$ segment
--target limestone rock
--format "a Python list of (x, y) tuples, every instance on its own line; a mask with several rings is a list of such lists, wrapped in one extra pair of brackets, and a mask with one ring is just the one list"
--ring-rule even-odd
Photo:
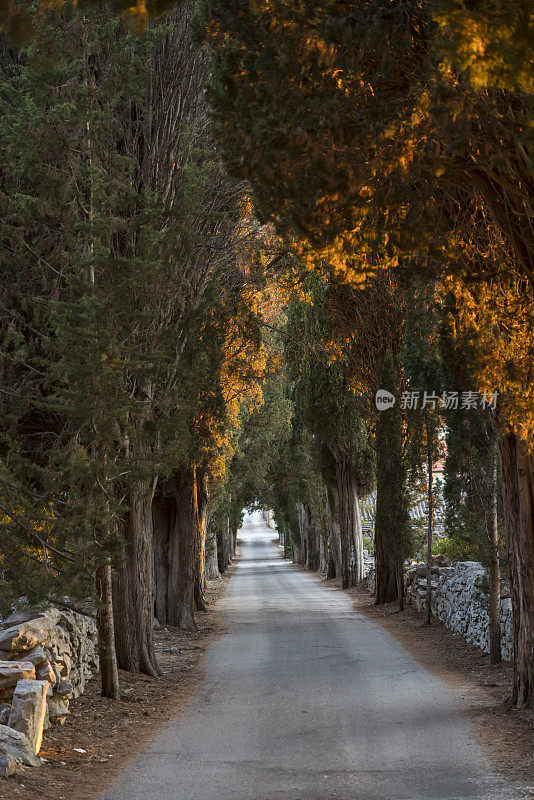
[(37, 645), (38, 641), (35, 635), (30, 632), (27, 633), (23, 631), (23, 626), (13, 626), (0, 631), (0, 651), (10, 651), (18, 653), (26, 649), (30, 649)]
[(24, 734), (9, 727), (4, 725), (0, 725), (0, 756), (9, 756), (29, 766), (38, 766), (42, 763), (40, 758), (35, 755), (27, 738)]
[(11, 709), (11, 704), (3, 702), (0, 705), (0, 724), (7, 725), (8, 720)]
[(57, 661), (58, 655), (56, 651), (50, 643), (47, 643), (43, 646), (45, 651), (48, 661), (53, 664)]
[[(15, 612), (5, 621), (0, 623), (0, 659), (13, 660), (23, 660), (28, 655), (28, 659), (35, 662), (37, 677), (59, 685), (62, 679), (69, 680), (72, 685), (70, 696), (76, 697), (84, 691), (86, 682), (98, 672), (98, 654), (96, 622), (94, 618), (66, 609), (50, 606), (44, 610), (36, 609)], [(50, 666), (45, 665), (47, 660)]]
[(73, 691), (73, 687), (71, 682), (66, 679), (62, 679), (59, 685), (56, 689), (55, 693), (59, 696), (70, 696)]
[(32, 663), (36, 668), (42, 665), (47, 663), (48, 659), (42, 646), (38, 645), (30, 650), (24, 652), (24, 661), (28, 661)]
[(52, 666), (48, 660), (45, 663), (36, 668), (36, 678), (39, 680), (46, 680), (52, 686), (56, 685), (57, 681), (56, 675)]
[(49, 719), (51, 724), (63, 724), (69, 712), (69, 703), (68, 699), (59, 697), (54, 695), (54, 696), (48, 699), (48, 711)]
[(11, 756), (4, 755), (0, 755), (0, 777), (8, 778), (20, 774), (21, 771), (22, 761)]
[(21, 609), (15, 611), (2, 622), (2, 626), (7, 627), (15, 626), (36, 618), (42, 616), (43, 612), (35, 608), (30, 608), (28, 609)]
[(0, 664), (0, 689), (11, 687), (16, 685), (19, 680), (30, 680), (35, 679), (35, 668), (32, 663), (25, 661), (12, 661), (6, 662), (2, 661)]
[(54, 661), (52, 665), (53, 670), (55, 677), (55, 682), (59, 685), (61, 682), (62, 678), (61, 673), (59, 669), (59, 667), (56, 661)]
[[(489, 653), (489, 600), (488, 596), (489, 586), (487, 574), (482, 564), (471, 561), (466, 561), (457, 564), (433, 568), (431, 610), (433, 615), (454, 632), (460, 635), (483, 650)], [(422, 612), (426, 606), (426, 577), (423, 576), (425, 564), (418, 564), (411, 567), (406, 574), (406, 602)], [(513, 660), (513, 625), (511, 603), (505, 596), (501, 602), (501, 649), (503, 660)]]
[(46, 713), (47, 693), (49, 685), (47, 681), (27, 680), (22, 680), (17, 683), (13, 696), (12, 707), (8, 723), (11, 728), (25, 734), (35, 754), (39, 752), (42, 743), (43, 727)]

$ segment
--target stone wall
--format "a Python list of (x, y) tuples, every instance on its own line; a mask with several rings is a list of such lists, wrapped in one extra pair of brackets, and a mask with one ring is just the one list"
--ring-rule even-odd
[(87, 681), (98, 671), (98, 658), (96, 621), (92, 617), (66, 609), (51, 606), (42, 611), (37, 610), (17, 611), (0, 623), (0, 774), (13, 774), (18, 762), (35, 765), (40, 762), (36, 757), (41, 745), (42, 732), (55, 723), (63, 723), (69, 712), (69, 701), (83, 692)]
[[(431, 608), (432, 614), (454, 632), (489, 653), (489, 625), (488, 604), (489, 586), (487, 572), (480, 562), (461, 562), (453, 564), (441, 556), (436, 556), (432, 568), (432, 597)], [(424, 612), (426, 608), (426, 563), (421, 563), (408, 567), (405, 574), (406, 595), (405, 602), (420, 612)], [(503, 660), (513, 661), (513, 625), (511, 600), (503, 587), (501, 595), (501, 651)], [(365, 559), (365, 575), (364, 582), (370, 592), (374, 594), (375, 586), (374, 558), (368, 555)]]
[(367, 587), (370, 593), (374, 595), (375, 587), (375, 563), (374, 556), (370, 554), (367, 550), (363, 550), (364, 560), (364, 577), (363, 582)]
[[(432, 614), (454, 632), (489, 653), (489, 629), (488, 598), (489, 586), (487, 572), (480, 563), (468, 561), (450, 565), (432, 566), (432, 599), (431, 606)], [(406, 602), (419, 611), (424, 611), (426, 604), (426, 564), (419, 564), (408, 569), (406, 576)], [(511, 601), (504, 593), (501, 599), (501, 650), (503, 659), (513, 661), (513, 627)]]

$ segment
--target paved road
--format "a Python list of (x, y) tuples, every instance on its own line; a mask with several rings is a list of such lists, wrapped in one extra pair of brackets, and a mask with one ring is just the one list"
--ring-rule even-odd
[(208, 657), (206, 678), (185, 710), (126, 769), (116, 785), (102, 797), (106, 800), (407, 800), (503, 800), (512, 796), (490, 775), (488, 766), (468, 733), (469, 725), (457, 707), (457, 696), (417, 664), (386, 631), (352, 609), (351, 601), (342, 593), (324, 588), (317, 579), (280, 559), (277, 548), (271, 543), (273, 532), (252, 518), (242, 530), (243, 558), (231, 580), (222, 606), (230, 631), (213, 646)]

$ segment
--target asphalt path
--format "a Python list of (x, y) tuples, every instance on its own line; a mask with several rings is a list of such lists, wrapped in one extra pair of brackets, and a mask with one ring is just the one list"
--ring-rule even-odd
[(229, 630), (208, 652), (205, 679), (184, 711), (175, 717), (124, 771), (102, 800), (367, 800), (506, 800), (515, 796), (491, 773), (491, 768), (470, 734), (470, 725), (460, 707), (458, 694), (420, 666), (385, 629), (353, 610), (351, 600), (343, 593), (323, 587), (317, 578), (283, 560), (272, 541), (275, 533), (253, 514), (241, 529), (242, 557), (220, 605)]

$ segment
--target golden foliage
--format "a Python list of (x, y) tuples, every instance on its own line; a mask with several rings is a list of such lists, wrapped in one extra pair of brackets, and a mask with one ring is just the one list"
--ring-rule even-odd
[(494, 281), (478, 282), (474, 285), (468, 285), (461, 277), (450, 277), (444, 281), (444, 290), (453, 293), (457, 311), (451, 319), (454, 336), (465, 338), (472, 347), (473, 359), (471, 370), (480, 390), (491, 393), (496, 390), (499, 394), (499, 422), (503, 428), (510, 427), (521, 439), (534, 445), (534, 291), (525, 285), (522, 278)]

